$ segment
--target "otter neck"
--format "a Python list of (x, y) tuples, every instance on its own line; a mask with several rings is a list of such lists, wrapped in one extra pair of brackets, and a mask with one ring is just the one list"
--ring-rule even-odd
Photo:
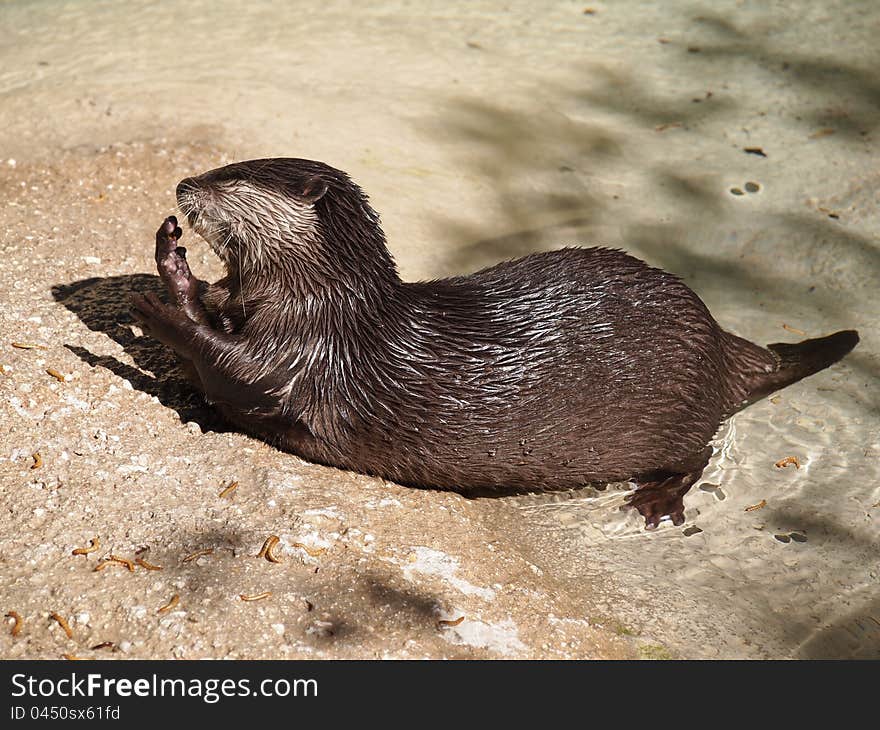
[(259, 351), (266, 322), (271, 322), (276, 344), (280, 332), (292, 341), (307, 342), (330, 335), (341, 342), (357, 342), (367, 346), (378, 342), (389, 323), (402, 321), (406, 317), (407, 303), (402, 293), (404, 288), (380, 232), (374, 241), (345, 241), (339, 244), (314, 241), (307, 246), (295, 240), (283, 248), (285, 255), (276, 260), (264, 256), (256, 263), (246, 255), (239, 259), (234, 248), (230, 248), (226, 264), (231, 307), (234, 316), (255, 339), (252, 343)]
[(306, 245), (298, 239), (255, 251), (246, 246), (228, 245), (220, 254), (227, 272), (226, 279), (246, 301), (258, 302), (262, 299), (279, 297), (289, 302), (293, 300), (349, 298), (376, 300), (393, 296), (401, 284), (394, 263), (383, 242), (368, 252), (360, 251), (361, 261), (356, 259), (357, 252), (346, 246), (335, 247), (322, 241), (309, 241)]

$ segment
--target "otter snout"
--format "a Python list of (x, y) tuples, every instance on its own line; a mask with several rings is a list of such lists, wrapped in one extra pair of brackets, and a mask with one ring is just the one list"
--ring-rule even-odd
[(198, 189), (198, 184), (195, 178), (191, 177), (187, 177), (179, 182), (176, 188), (176, 197), (178, 205), (182, 205), (186, 203), (187, 199), (191, 197)]
[(188, 177), (179, 182), (176, 189), (176, 195), (178, 202), (183, 197), (195, 191), (198, 187), (194, 178)]
[(199, 188), (196, 178), (188, 177), (180, 181), (176, 188), (176, 198), (178, 207), (184, 214), (188, 220), (190, 225), (193, 226), (197, 215), (195, 196)]

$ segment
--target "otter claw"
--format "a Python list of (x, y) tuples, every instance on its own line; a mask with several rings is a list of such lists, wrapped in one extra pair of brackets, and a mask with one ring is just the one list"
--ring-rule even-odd
[(170, 239), (178, 240), (182, 237), (183, 233), (182, 229), (178, 225), (177, 219), (173, 215), (166, 218), (157, 234), (157, 238)]

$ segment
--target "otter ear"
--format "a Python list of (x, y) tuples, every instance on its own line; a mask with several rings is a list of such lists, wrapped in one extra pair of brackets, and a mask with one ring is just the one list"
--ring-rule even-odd
[(326, 184), (320, 177), (314, 176), (305, 181), (302, 191), (300, 194), (301, 199), (308, 203), (313, 204), (325, 195), (328, 189)]

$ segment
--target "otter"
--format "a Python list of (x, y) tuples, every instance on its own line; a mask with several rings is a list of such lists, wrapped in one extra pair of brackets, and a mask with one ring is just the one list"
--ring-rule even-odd
[(307, 460), (380, 477), (405, 485), (479, 494), (568, 489), (593, 484), (632, 480), (637, 488), (627, 499), (652, 529), (665, 517), (677, 526), (684, 522), (683, 496), (700, 477), (713, 451), (708, 445), (724, 419), (750, 403), (837, 362), (858, 343), (858, 333), (850, 330), (794, 344), (757, 345), (721, 329), (698, 296), (677, 277), (615, 249), (574, 247), (529, 255), (464, 276), (417, 283), (401, 282), (376, 214), (362, 190), (343, 172), (320, 162), (297, 159), (263, 159), (236, 163), (182, 180), (176, 190), (179, 211), (226, 265), (226, 277), (208, 286), (194, 277), (187, 264), (177, 219), (169, 216), (156, 233), (156, 262), (170, 298), (168, 305), (152, 294), (132, 296), (133, 313), (145, 330), (176, 353), (193, 384), (233, 425)]

